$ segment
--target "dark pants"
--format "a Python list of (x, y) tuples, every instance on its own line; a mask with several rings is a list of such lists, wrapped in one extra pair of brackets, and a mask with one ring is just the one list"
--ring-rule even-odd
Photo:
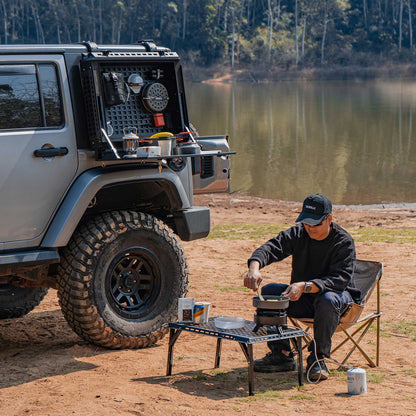
[[(328, 292), (313, 294), (303, 294), (298, 301), (289, 302), (287, 313), (289, 317), (298, 318), (314, 318), (314, 336), (318, 358), (324, 356), (329, 358), (331, 349), (331, 339), (338, 325), (340, 314), (352, 300), (351, 295), (345, 291), (340, 294), (333, 292)], [(280, 295), (289, 286), (285, 284), (272, 283), (262, 287), (262, 295)], [(268, 343), (269, 347), (273, 353), (278, 352), (291, 346), (288, 342), (277, 341), (272, 343)], [(313, 342), (308, 349), (313, 352)]]

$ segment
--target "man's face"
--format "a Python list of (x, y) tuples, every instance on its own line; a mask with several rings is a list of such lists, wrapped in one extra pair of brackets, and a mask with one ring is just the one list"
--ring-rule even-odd
[(324, 240), (329, 234), (331, 230), (332, 219), (332, 215), (330, 214), (327, 218), (322, 221), (319, 225), (313, 226), (304, 223), (304, 226), (307, 232), (311, 239), (318, 240)]

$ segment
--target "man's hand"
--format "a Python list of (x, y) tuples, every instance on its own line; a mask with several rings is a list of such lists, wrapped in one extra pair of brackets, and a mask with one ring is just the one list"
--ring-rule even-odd
[(282, 292), (282, 296), (286, 296), (289, 297), (290, 301), (296, 301), (300, 298), (303, 293), (304, 288), (305, 286), (305, 282), (297, 282), (288, 286), (286, 290)]
[(259, 263), (254, 260), (250, 262), (249, 270), (247, 274), (244, 278), (244, 286), (254, 291), (258, 290), (259, 286), (262, 281), (262, 278), (259, 269)]

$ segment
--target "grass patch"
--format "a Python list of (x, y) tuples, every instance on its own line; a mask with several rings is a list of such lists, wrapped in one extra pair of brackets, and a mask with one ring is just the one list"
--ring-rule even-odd
[(416, 378), (416, 370), (412, 368), (407, 368), (402, 370), (405, 375), (412, 376), (410, 377)]
[(281, 392), (276, 390), (268, 390), (261, 393), (256, 394), (255, 396), (256, 400), (265, 401), (271, 401), (277, 398), (279, 398), (283, 397)]
[(289, 400), (314, 400), (315, 398), (316, 397), (305, 393), (298, 393), (290, 396), (289, 395)]
[(200, 372), (197, 373), (191, 376), (195, 380), (207, 380), (208, 378), (204, 373)]
[[(390, 338), (393, 336), (392, 333), (389, 333), (389, 330), (391, 330), (384, 325), (388, 325), (388, 322), (383, 320), (380, 326), (380, 335), (381, 337)], [(367, 334), (376, 334), (377, 332), (377, 326), (375, 322), (369, 327)]]
[[(366, 378), (367, 382), (372, 383), (378, 384), (383, 382), (386, 377), (387, 374), (379, 370), (373, 370), (369, 369), (371, 370), (366, 370)], [(347, 381), (347, 370), (345, 369), (337, 369), (335, 370), (331, 370), (331, 379), (332, 377), (339, 381)]]
[(371, 383), (378, 384), (382, 383), (386, 377), (386, 373), (380, 371), (374, 370), (367, 370), (366, 374), (366, 378), (367, 382)]
[(400, 229), (388, 229), (382, 228), (364, 227), (364, 228), (349, 230), (350, 233), (353, 237), (356, 242), (378, 242), (397, 243), (401, 244), (408, 243), (416, 243), (416, 230)]
[[(267, 224), (245, 223), (223, 223), (213, 227), (207, 239), (218, 239), (235, 240), (244, 239), (255, 240), (259, 239), (263, 240), (267, 240), (276, 235), (281, 231), (288, 229), (291, 225), (283, 224)], [(372, 227), (365, 227), (358, 229), (354, 229), (348, 230), (354, 238), (356, 242), (365, 242), (370, 243), (374, 242), (397, 243), (401, 244), (408, 243), (416, 243), (416, 230), (412, 229), (391, 229)]]
[(408, 321), (401, 321), (399, 324), (395, 325), (395, 329), (396, 329), (398, 333), (410, 336), (410, 338), (414, 341), (416, 341), (416, 321), (412, 321), (410, 320)]
[(273, 401), (277, 399), (281, 399), (286, 397), (279, 391), (277, 390), (269, 390), (259, 393), (255, 393), (255, 395), (253, 396), (243, 397), (236, 399), (240, 402), (245, 403), (249, 403), (255, 401)]
[(244, 382), (248, 381), (248, 376), (245, 372), (244, 374), (241, 374), (237, 375), (237, 381), (240, 382)]
[(225, 380), (228, 380), (229, 376), (228, 372), (227, 372), (223, 370), (212, 370), (211, 369), (210, 374), (219, 378), (221, 378)]
[(336, 369), (330, 371), (331, 377), (334, 377), (336, 380), (341, 381), (347, 381), (347, 370), (345, 369)]
[(398, 322), (399, 323), (389, 321), (385, 322), (384, 323), (389, 332), (400, 334), (408, 336), (414, 341), (416, 341), (416, 321), (410, 320), (405, 320)]
[(251, 290), (247, 288), (238, 286), (221, 286), (215, 285), (214, 288), (219, 291), (224, 292), (228, 292), (232, 291), (243, 292), (247, 293), (251, 292)]
[(290, 227), (289, 225), (277, 224), (267, 224), (245, 223), (224, 223), (216, 226), (212, 229), (207, 239), (225, 239), (229, 240), (250, 239), (269, 239), (274, 236), (275, 236), (281, 231), (285, 230)]

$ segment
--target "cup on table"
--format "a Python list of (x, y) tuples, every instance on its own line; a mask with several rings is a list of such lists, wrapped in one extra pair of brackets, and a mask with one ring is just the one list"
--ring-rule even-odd
[(209, 302), (195, 302), (194, 309), (193, 317), (195, 323), (207, 323), (209, 318), (209, 314), (210, 304)]

